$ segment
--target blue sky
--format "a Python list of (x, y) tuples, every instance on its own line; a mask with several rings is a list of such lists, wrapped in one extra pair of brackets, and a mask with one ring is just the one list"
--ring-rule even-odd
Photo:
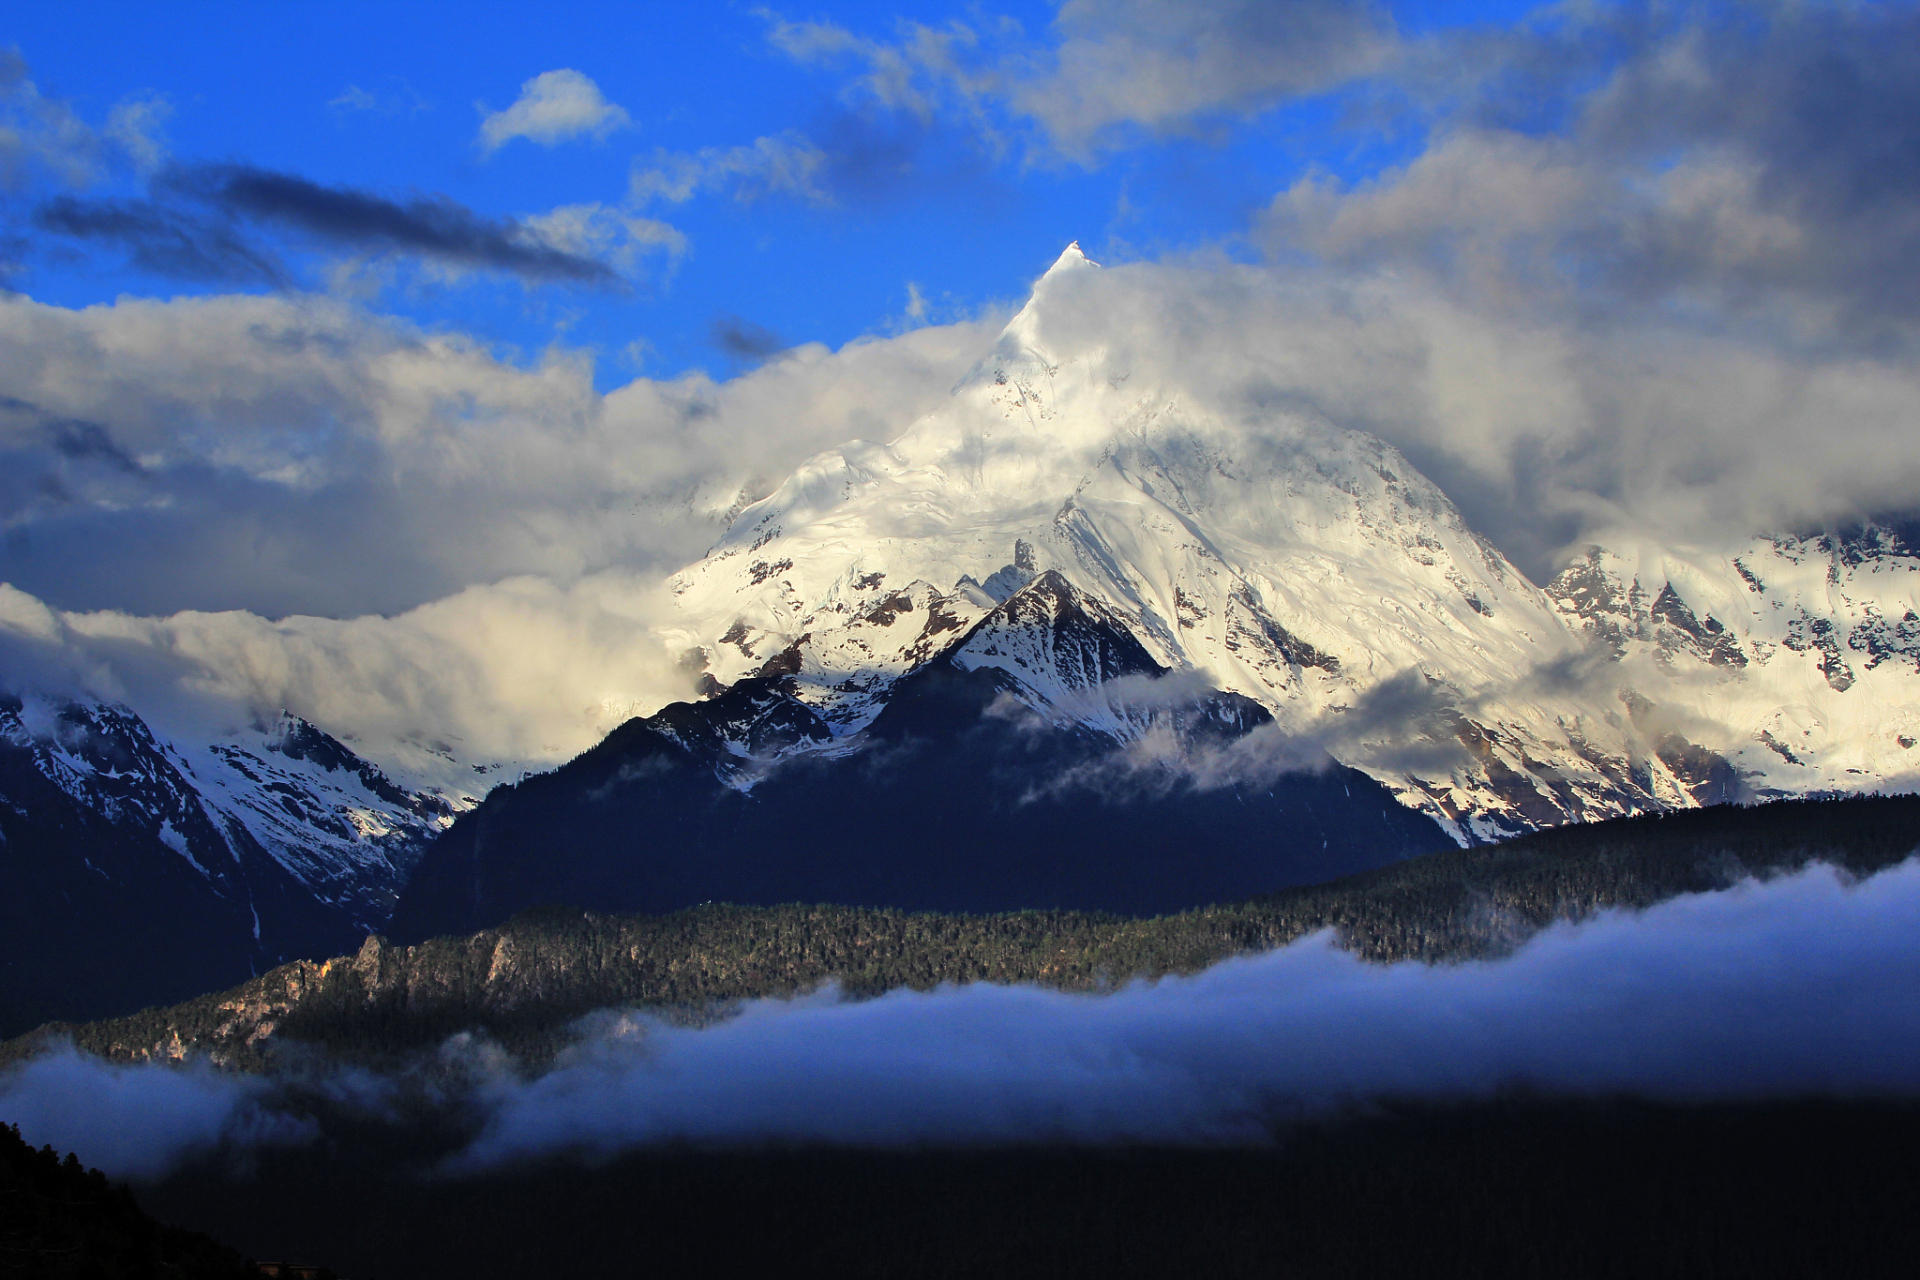
[[(672, 158), (753, 146), (761, 138), (819, 150), (808, 190), (759, 190), (751, 177), (717, 180), (682, 203), (656, 199), (641, 210), (685, 239), (623, 260), (616, 281), (526, 284), (495, 272), (451, 283), (399, 264), (376, 294), (377, 273), (356, 286), (383, 311), (468, 333), (526, 359), (554, 340), (598, 353), (600, 386), (702, 366), (722, 377), (744, 361), (714, 340), (716, 323), (762, 342), (845, 341), (1011, 302), (1072, 237), (1102, 259), (1125, 260), (1204, 248), (1250, 257), (1244, 234), (1259, 209), (1310, 168), (1353, 180), (1414, 152), (1423, 134), (1414, 116), (1381, 130), (1345, 118), (1364, 95), (1339, 84), (1286, 101), (1255, 98), (1211, 106), (1146, 128), (1120, 122), (1112, 145), (1070, 156), (1007, 102), (988, 102), (979, 121), (884, 103), (858, 87), (859, 57), (797, 58), (774, 38), (781, 20), (828, 22), (860, 40), (899, 42), (913, 23), (948, 32), (957, 21), (980, 36), (979, 61), (1002, 55), (1044, 66), (1060, 43), (1052, 5), (838, 5), (786, 12), (752, 5), (563, 5), (532, 14), (524, 5), (39, 5), (13, 11), (0, 37), (19, 51), (38, 90), (99, 129), (122, 103), (156, 103), (151, 133), (169, 165), (239, 164), (397, 201), (443, 196), (488, 219), (523, 218), (566, 206), (633, 207), (632, 174)], [(75, 307), (129, 293), (161, 296), (231, 289), (236, 282), (141, 270), (112, 246), (43, 236), (15, 273), (12, 286), (39, 300)], [(560, 69), (580, 73), (621, 116), (570, 136), (481, 146), (482, 107), (508, 109), (531, 78)], [(1510, 19), (1518, 5), (1415, 6), (1368, 22), (1410, 36)], [(340, 246), (292, 246), (290, 287), (335, 290)], [(143, 175), (123, 165), (88, 185), (87, 198), (138, 196)]]

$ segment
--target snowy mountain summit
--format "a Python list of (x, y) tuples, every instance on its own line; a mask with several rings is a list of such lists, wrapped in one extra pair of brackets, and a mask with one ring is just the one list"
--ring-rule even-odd
[[(1870, 530), (1843, 550), (1773, 539), (1721, 559), (1595, 551), (1541, 590), (1465, 522), (1449, 499), (1385, 442), (1298, 410), (1222, 408), (1201, 388), (1131, 368), (1102, 337), (1103, 271), (1071, 244), (947, 402), (887, 443), (858, 441), (815, 456), (739, 517), (705, 556), (670, 580), (681, 616), (670, 634), (711, 691), (753, 676), (773, 679), (828, 727), (788, 751), (852, 751), (902, 676), (950, 650), (956, 666), (1001, 668), (1034, 714), (1101, 726), (1135, 751), (1153, 749), (1163, 710), (1206, 690), (1243, 696), (1266, 709), (1273, 721), (1229, 748), (1169, 761), (1204, 786), (1252, 780), (1330, 756), (1371, 776), (1467, 841), (1556, 823), (1761, 794), (1866, 786), (1895, 777), (1920, 726), (1920, 632), (1911, 547)], [(1071, 655), (996, 641), (989, 618), (1029, 604), (1078, 614), (1139, 646), (1165, 675), (1099, 673)]]
[[(665, 912), (704, 902), (837, 901), (929, 911), (1069, 907), (1152, 914), (1349, 874), (1453, 840), (1484, 841), (1542, 826), (1750, 797), (1913, 787), (1920, 741), (1920, 531), (1896, 523), (1687, 548), (1634, 532), (1584, 550), (1541, 588), (1470, 527), (1448, 497), (1386, 442), (1272, 395), (1236, 392), (1173, 360), (1125, 277), (1069, 247), (943, 404), (884, 442), (856, 441), (814, 456), (736, 518), (705, 556), (668, 579), (676, 615), (660, 626), (701, 695), (627, 722), (570, 763), (473, 795), (493, 766), (464, 764), (438, 739), (378, 768), (314, 723), (270, 715), (206, 741), (152, 730), (133, 709), (93, 698), (0, 692), (0, 861), (7, 870), (0, 1003), (23, 1018), (45, 992), (86, 993), (101, 1009), (206, 990), (289, 954), (334, 954), (371, 928), (414, 939), (481, 928), (541, 903)], [(176, 925), (202, 941), (161, 965), (127, 965), (163, 952)]]

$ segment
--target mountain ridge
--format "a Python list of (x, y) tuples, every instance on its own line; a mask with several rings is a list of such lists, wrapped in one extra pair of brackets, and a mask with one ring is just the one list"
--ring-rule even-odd
[(1148, 914), (1373, 866), (1444, 843), (1444, 833), (1363, 775), (1321, 758), (1321, 770), (1268, 779), (1262, 786), (1201, 788), (1168, 764), (1168, 753), (1241, 740), (1272, 717), (1238, 695), (1183, 696), (1177, 709), (1105, 699), (1108, 690), (1165, 674), (1119, 622), (1056, 574), (1041, 574), (950, 639), (939, 654), (890, 683), (887, 703), (857, 734), (841, 734), (809, 702), (802, 678), (790, 672), (740, 679), (715, 696), (631, 721), (563, 768), (497, 789), (433, 844), (403, 892), (389, 929), (401, 941), (481, 927), (546, 901), (618, 910), (669, 910), (710, 899), (761, 903), (798, 899), (923, 909), (988, 910), (1059, 906)]
[[(884, 795), (901, 830), (923, 829), (931, 812), (989, 845), (1071, 793), (1111, 819), (1116, 803), (1188, 805), (1164, 838), (1186, 849), (1203, 821), (1300, 862), (1265, 875), (1331, 873), (1313, 854), (1337, 843), (1363, 862), (1421, 847), (1431, 823), (1464, 845), (1555, 825), (1723, 802), (1920, 785), (1920, 539), (1899, 520), (1695, 548), (1630, 531), (1610, 535), (1537, 587), (1394, 447), (1299, 406), (1235, 401), (1106, 325), (1109, 273), (1070, 246), (944, 404), (881, 442), (857, 441), (817, 454), (737, 515), (704, 556), (667, 579), (672, 614), (651, 633), (679, 655), (693, 697), (621, 726), (570, 763), (479, 799), (492, 766), (463, 764), (432, 735), (351, 747), (320, 726), (271, 712), (205, 741), (159, 733), (112, 699), (20, 693), (0, 715), (0, 756), (15, 760), (0, 821), (25, 897), (102, 892), (83, 843), (97, 835), (167, 903), (206, 926), (228, 964), (256, 965), (393, 924), (406, 893), (477, 927), (440, 884), (474, 830), (537, 794), (556, 833), (627, 804), (635, 833), (658, 834), (638, 795), (657, 796), (687, 841), (677, 893), (701, 888), (692, 866), (729, 857), (753, 893), (904, 893), (865, 833), (877, 820), (798, 797), (796, 779)], [(515, 826), (522, 852), (492, 842), (487, 863), (519, 887), (487, 909), (501, 914), (538, 901), (557, 836)], [(151, 782), (142, 800), (116, 765), (59, 747), (61, 706), (115, 728)], [(608, 838), (599, 872), (546, 891), (638, 893), (614, 875)], [(435, 788), (385, 774), (355, 752), (430, 765)], [(1186, 865), (1253, 871), (1253, 854), (1209, 847)], [(926, 771), (912, 808), (905, 782), (871, 786), (883, 764)], [(1097, 883), (1077, 900), (1121, 909), (1171, 909), (1172, 898), (1098, 899)], [(800, 842), (766, 824), (778, 803), (809, 830)], [(939, 787), (966, 778), (972, 809), (952, 812)], [(1264, 829), (1236, 810), (1246, 799), (1276, 805)], [(1200, 878), (1195, 895), (1273, 887)], [(461, 831), (442, 857), (419, 859), (444, 827)], [(775, 850), (805, 846), (790, 875), (774, 866)], [(596, 777), (562, 805), (563, 781)], [(1163, 877), (1179, 864), (1172, 847), (1156, 855)], [(643, 858), (629, 874), (667, 874)]]
[[(284, 713), (207, 744), (182, 743), (159, 735), (128, 706), (99, 699), (0, 694), (0, 873), (7, 889), (0, 911), (0, 1007), (10, 1022), (185, 994), (217, 976), (237, 977), (297, 955), (327, 954), (384, 924), (399, 890), (430, 838), (454, 816), (453, 806), (437, 795), (407, 792), (316, 726)], [(189, 949), (168, 946), (183, 933), (196, 939)], [(164, 964), (135, 959), (168, 954)]]

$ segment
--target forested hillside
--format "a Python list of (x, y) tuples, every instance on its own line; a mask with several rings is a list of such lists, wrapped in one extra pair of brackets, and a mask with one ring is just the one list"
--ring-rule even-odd
[(1075, 912), (1023, 912), (978, 916), (819, 906), (743, 907), (715, 904), (661, 916), (615, 916), (554, 907), (526, 912), (498, 928), (401, 948), (371, 938), (356, 956), (285, 965), (232, 990), (123, 1018), (81, 1025), (52, 1024), (0, 1047), (0, 1061), (18, 1058), (62, 1034), (87, 1051), (122, 1060), (173, 1059), (201, 1053), (224, 1065), (260, 1070), (292, 1046), (313, 1046), (361, 1060), (407, 1054), (467, 1029), (538, 1059), (565, 1042), (567, 1024), (596, 1009), (636, 1005), (682, 1020), (715, 1016), (729, 1001), (794, 994), (836, 980), (853, 995), (970, 981), (1027, 982), (1087, 991), (1137, 978), (1194, 972), (1229, 956), (1271, 948), (1326, 928), (1366, 959), (1442, 962), (1499, 955), (1545, 925), (1612, 907), (1632, 908), (1822, 861), (1864, 875), (1904, 860), (1920, 843), (1920, 797), (1869, 797), (1712, 808), (1555, 829), (1494, 846), (1428, 855), (1364, 874), (1257, 899), (1144, 919)]

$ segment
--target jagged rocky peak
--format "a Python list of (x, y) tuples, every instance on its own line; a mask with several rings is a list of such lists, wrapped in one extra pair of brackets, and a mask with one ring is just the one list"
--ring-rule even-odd
[(328, 773), (351, 775), (370, 796), (391, 805), (396, 805), (424, 819), (451, 819), (456, 809), (444, 796), (428, 791), (407, 791), (391, 780), (382, 770), (306, 719), (283, 710), (272, 724), (255, 724), (255, 731), (260, 734), (266, 750), (291, 760), (306, 762)]
[[(681, 617), (668, 642), (710, 651), (709, 675), (720, 684), (767, 673), (772, 660), (840, 735), (856, 732), (877, 714), (894, 682), (1049, 574), (1158, 669), (1198, 673), (1201, 685), (1244, 696), (1302, 733), (1353, 704), (1372, 685), (1411, 669), (1433, 669), (1470, 699), (1578, 648), (1547, 601), (1404, 458), (1376, 438), (1293, 413), (1250, 425), (1206, 410), (1204, 389), (1140, 385), (1095, 342), (1049, 351), (1049, 332), (1099, 333), (1101, 272), (1069, 252), (948, 403), (885, 444), (856, 443), (814, 457), (740, 518), (707, 556), (672, 579)], [(1079, 705), (1050, 691), (1085, 684), (1073, 644), (1006, 665), (1046, 705)], [(1443, 793), (1471, 811), (1486, 779), (1392, 777), (1424, 806)], [(1511, 764), (1577, 754), (1551, 722), (1516, 738)]]
[(1038, 575), (983, 618), (953, 654), (953, 663), (964, 670), (1000, 669), (1015, 680), (1035, 707), (1056, 708), (1073, 698), (1093, 692), (1108, 681), (1131, 675), (1158, 675), (1164, 670), (1137, 640), (1124, 614), (1075, 588), (1060, 572), (1050, 569)]
[(717, 696), (698, 703), (675, 703), (636, 723), (674, 743), (692, 757), (712, 767), (724, 777), (732, 778), (750, 765), (757, 768), (796, 751), (827, 745), (834, 739), (830, 727), (815, 712), (793, 696), (787, 679), (759, 677), (737, 683)]
[(1023, 538), (1016, 538), (1012, 560), (978, 583), (969, 575), (963, 575), (956, 585), (956, 590), (963, 591), (977, 590), (996, 604), (1003, 603), (1033, 579), (1039, 571), (1038, 555), (1032, 543)]

